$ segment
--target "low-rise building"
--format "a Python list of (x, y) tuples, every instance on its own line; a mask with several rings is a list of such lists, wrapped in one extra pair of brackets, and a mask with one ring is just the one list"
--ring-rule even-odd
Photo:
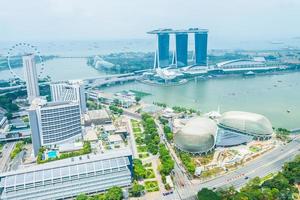
[(84, 122), (86, 126), (89, 126), (93, 124), (96, 125), (102, 125), (111, 123), (111, 119), (108, 113), (105, 109), (100, 109), (102, 110), (96, 110), (88, 111), (84, 116)]
[(128, 188), (131, 184), (133, 170), (132, 159), (132, 153), (129, 148), (115, 150), (102, 154), (91, 154), (75, 157), (34, 166), (29, 168), (21, 169), (0, 174), (0, 199), (5, 200), (24, 200), (33, 199), (37, 200), (56, 199), (64, 199), (74, 197), (81, 193), (90, 194), (105, 192), (105, 191), (114, 186), (123, 187)]

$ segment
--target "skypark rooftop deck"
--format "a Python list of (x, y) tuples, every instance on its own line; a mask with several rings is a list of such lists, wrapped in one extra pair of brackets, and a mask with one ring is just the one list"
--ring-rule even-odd
[(196, 28), (191, 28), (187, 29), (182, 29), (178, 30), (168, 29), (161, 29), (153, 30), (146, 33), (150, 34), (164, 34), (164, 33), (168, 34), (185, 33), (207, 33), (208, 31), (208, 29)]

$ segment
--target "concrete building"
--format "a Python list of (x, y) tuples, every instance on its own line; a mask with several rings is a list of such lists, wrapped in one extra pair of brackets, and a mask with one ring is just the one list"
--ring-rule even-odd
[(25, 56), (23, 56), (23, 61), (24, 75), (26, 83), (27, 94), (29, 103), (31, 103), (33, 99), (34, 99), (40, 95), (39, 91), (38, 80), (36, 65), (35, 63), (34, 56), (33, 54), (29, 54)]
[(33, 101), (28, 111), (31, 130), (32, 132), (32, 139), (34, 152), (35, 156), (36, 156), (41, 146), (50, 146), (57, 144), (59, 144), (82, 137), (82, 132), (79, 103), (69, 102), (52, 102), (48, 103), (44, 100), (37, 98), (33, 100)]
[(168, 33), (157, 34), (158, 40), (158, 45), (157, 62), (157, 66), (161, 67), (165, 67), (169, 66), (169, 43), (170, 37)]
[(111, 151), (103, 154), (92, 154), (55, 161), (48, 163), (34, 166), (27, 168), (0, 174), (0, 199), (5, 200), (24, 200), (33, 199), (38, 200), (65, 199), (74, 197), (82, 193), (91, 194), (104, 192), (114, 186), (128, 188), (131, 184), (133, 170), (132, 161), (132, 153), (128, 148)]
[(53, 102), (69, 101), (74, 102), (78, 102), (80, 106), (81, 113), (85, 113), (86, 111), (86, 103), (85, 90), (84, 85), (82, 81), (67, 81), (69, 82), (58, 83), (54, 83), (50, 85), (51, 93), (51, 97)]
[(112, 121), (108, 113), (105, 109), (100, 109), (102, 110), (92, 110), (87, 112), (84, 116), (84, 123), (86, 126), (95, 125), (99, 125), (110, 124)]

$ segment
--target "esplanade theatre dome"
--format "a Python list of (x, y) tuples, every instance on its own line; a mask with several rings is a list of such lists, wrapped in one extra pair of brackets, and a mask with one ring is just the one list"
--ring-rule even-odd
[(174, 134), (174, 136), (175, 146), (179, 149), (186, 152), (195, 153), (205, 153), (209, 151), (214, 148), (217, 131), (217, 127), (216, 123), (212, 120), (208, 118), (200, 117), (197, 117), (190, 119), (181, 129)]
[(225, 112), (222, 116), (219, 121), (219, 126), (230, 129), (240, 132), (259, 137), (269, 137), (273, 134), (273, 130), (271, 122), (264, 116), (259, 114), (246, 112), (236, 111), (232, 111), (228, 112)]

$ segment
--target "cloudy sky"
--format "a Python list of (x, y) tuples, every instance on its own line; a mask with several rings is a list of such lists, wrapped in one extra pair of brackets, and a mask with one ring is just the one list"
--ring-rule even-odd
[(300, 36), (300, 0), (0, 0), (0, 41), (33, 40), (41, 41), (48, 40), (94, 40), (121, 39), (144, 38), (148, 36), (144, 32), (153, 29), (166, 27), (175, 28), (202, 27), (210, 29), (210, 36), (217, 40), (235, 41), (270, 40), (282, 40)]

